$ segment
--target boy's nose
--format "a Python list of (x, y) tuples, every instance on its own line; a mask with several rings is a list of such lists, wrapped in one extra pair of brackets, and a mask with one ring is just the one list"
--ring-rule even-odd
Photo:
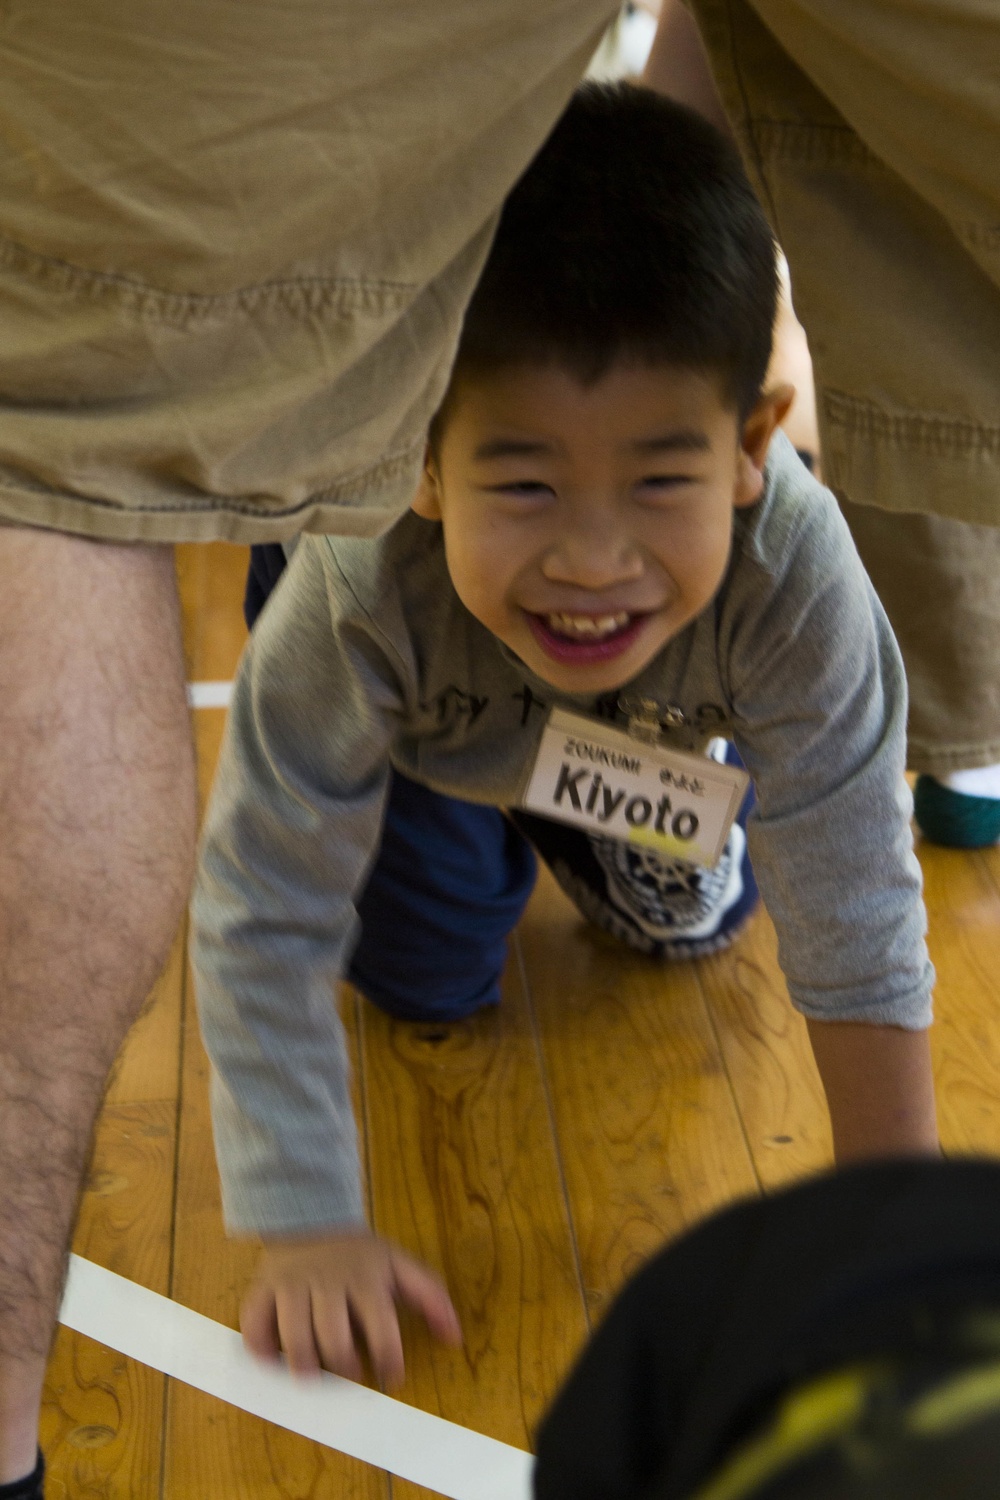
[(542, 564), (542, 574), (551, 582), (593, 590), (603, 590), (636, 580), (644, 573), (641, 550), (632, 538), (606, 525), (592, 524), (567, 531), (559, 537), (545, 555)]

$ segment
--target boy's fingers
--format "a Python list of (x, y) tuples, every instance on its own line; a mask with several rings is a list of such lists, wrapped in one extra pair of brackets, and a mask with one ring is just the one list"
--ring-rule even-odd
[(312, 1319), (315, 1338), (324, 1368), (334, 1374), (357, 1380), (362, 1377), (362, 1368), (356, 1347), (346, 1301), (342, 1291), (332, 1298), (321, 1291), (314, 1290), (312, 1296)]
[(456, 1345), (462, 1341), (457, 1316), (442, 1281), (418, 1261), (371, 1235), (343, 1234), (300, 1245), (279, 1246), (266, 1252), (259, 1278), (246, 1296), (241, 1313), (241, 1326), (248, 1349), (260, 1357), (273, 1360), (283, 1351), (290, 1371), (303, 1375), (317, 1373), (322, 1368), (350, 1379), (361, 1378), (360, 1339), (364, 1339), (374, 1375), (384, 1387), (400, 1385), (404, 1375), (403, 1347), (397, 1312), (397, 1300), (422, 1315), (436, 1338)]
[(351, 1297), (351, 1314), (365, 1341), (373, 1373), (380, 1384), (393, 1389), (401, 1384), (405, 1374), (402, 1342), (395, 1305), (388, 1287), (382, 1284), (362, 1290)]
[(240, 1328), (245, 1345), (256, 1357), (272, 1361), (277, 1360), (280, 1354), (280, 1344), (274, 1295), (270, 1289), (255, 1284), (244, 1297), (240, 1311)]
[(462, 1342), (461, 1325), (445, 1286), (438, 1277), (419, 1262), (397, 1250), (392, 1255), (391, 1261), (397, 1295), (406, 1305), (423, 1316), (432, 1334), (441, 1341), (456, 1345)]
[(320, 1360), (314, 1336), (310, 1293), (307, 1286), (298, 1286), (291, 1289), (279, 1289), (276, 1300), (279, 1337), (289, 1367), (295, 1374), (310, 1374), (320, 1370)]

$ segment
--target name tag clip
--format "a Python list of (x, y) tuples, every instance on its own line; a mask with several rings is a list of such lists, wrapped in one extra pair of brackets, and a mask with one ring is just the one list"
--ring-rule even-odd
[(631, 738), (653, 745), (659, 744), (666, 729), (680, 727), (686, 723), (686, 716), (681, 708), (675, 705), (661, 705), (656, 699), (639, 694), (625, 694), (618, 697), (618, 706), (627, 717), (627, 732)]

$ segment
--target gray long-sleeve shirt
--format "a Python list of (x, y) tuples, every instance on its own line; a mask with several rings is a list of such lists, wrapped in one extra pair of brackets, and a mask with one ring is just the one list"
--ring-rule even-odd
[[(333, 1003), (333, 984), (345, 971), (356, 929), (355, 900), (378, 849), (390, 766), (440, 791), (501, 807), (519, 802), (551, 706), (594, 711), (595, 700), (558, 692), (531, 673), (467, 612), (450, 585), (439, 526), (409, 515), (381, 539), (303, 538), (242, 659), (206, 829), (194, 904), (194, 954), (203, 1031), (214, 1066), (214, 1121), (227, 1222), (232, 1229), (278, 1234), (363, 1218), (344, 1036)], [(923, 939), (925, 921), (909, 825), (910, 797), (904, 779), (905, 684), (898, 649), (835, 504), (779, 436), (772, 445), (765, 495), (753, 509), (735, 511), (733, 550), (724, 580), (712, 604), (662, 651), (628, 687), (684, 711), (677, 745), (696, 749), (718, 734), (732, 736), (754, 780), (758, 802), (748, 830), (755, 874), (778, 932), (780, 959), (794, 1004), (808, 1017), (924, 1027), (929, 1021), (932, 972)]]

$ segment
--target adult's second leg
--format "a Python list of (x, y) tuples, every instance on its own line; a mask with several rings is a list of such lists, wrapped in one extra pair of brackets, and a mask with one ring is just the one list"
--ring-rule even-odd
[(189, 889), (194, 849), (195, 782), (171, 548), (101, 544), (42, 530), (0, 530), (0, 1483), (15, 1480), (34, 1468), (41, 1386), (64, 1273), (66, 1250), (94, 1118), (119, 1044), (165, 962)]
[(916, 821), (925, 837), (943, 845), (974, 848), (994, 844), (1000, 836), (1000, 589), (1000, 525), (973, 524), (948, 517), (885, 511), (839, 498), (862, 559), (890, 619), (904, 658), (909, 688), (908, 765), (919, 773), (915, 796)]

